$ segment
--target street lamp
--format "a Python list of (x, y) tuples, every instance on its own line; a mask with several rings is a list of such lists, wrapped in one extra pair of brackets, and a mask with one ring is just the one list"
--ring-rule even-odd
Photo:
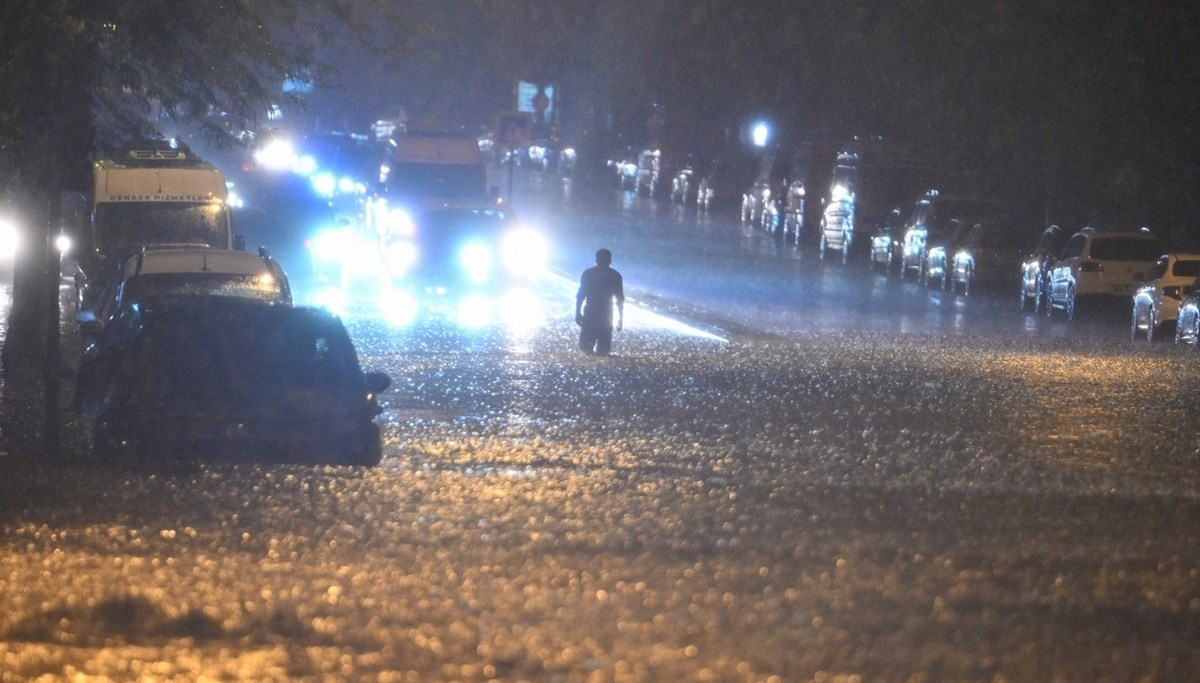
[(755, 147), (762, 148), (766, 147), (770, 136), (770, 127), (766, 122), (760, 121), (752, 125), (751, 136), (752, 142)]

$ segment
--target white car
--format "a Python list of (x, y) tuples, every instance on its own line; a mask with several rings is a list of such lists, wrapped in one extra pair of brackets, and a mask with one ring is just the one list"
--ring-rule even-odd
[(1144, 286), (1140, 288), (1134, 296), (1130, 331), (1132, 340), (1136, 340), (1141, 335), (1148, 341), (1152, 341), (1162, 332), (1175, 326), (1185, 294), (1200, 273), (1200, 254), (1182, 253), (1172, 253), (1161, 256)]
[(1092, 228), (1083, 228), (1069, 239), (1059, 259), (1054, 262), (1050, 270), (1046, 315), (1051, 316), (1055, 310), (1062, 311), (1068, 320), (1072, 318), (1082, 298), (1118, 298), (1127, 301), (1141, 286), (1165, 250), (1161, 242), (1147, 231), (1121, 232), (1099, 232)]
[(1189, 292), (1179, 308), (1175, 329), (1175, 342), (1177, 346), (1185, 346), (1195, 351), (1200, 345), (1200, 291), (1197, 291), (1197, 286), (1200, 282), (1193, 282)]
[(98, 334), (123, 302), (166, 296), (225, 296), (256, 299), (275, 304), (292, 305), (292, 296), (288, 279), (282, 267), (262, 249), (256, 254), (238, 251), (213, 249), (204, 247), (147, 249), (120, 261), (116, 271), (105, 278), (106, 285), (90, 308), (79, 312), (76, 319), (86, 335)]

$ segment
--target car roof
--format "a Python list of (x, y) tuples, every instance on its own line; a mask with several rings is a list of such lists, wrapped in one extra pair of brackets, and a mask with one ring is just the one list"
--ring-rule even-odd
[(218, 250), (203, 248), (189, 248), (185, 249), (164, 249), (150, 250), (130, 257), (126, 262), (126, 276), (156, 274), (214, 273), (236, 275), (254, 275), (272, 272), (269, 261), (263, 256), (240, 251)]

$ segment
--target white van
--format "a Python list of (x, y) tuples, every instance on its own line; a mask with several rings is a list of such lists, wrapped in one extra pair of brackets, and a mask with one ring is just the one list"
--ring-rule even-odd
[(93, 166), (94, 179), (89, 244), (99, 256), (156, 244), (200, 244), (219, 249), (231, 249), (235, 247), (225, 177), (216, 167), (195, 157), (185, 150), (129, 150), (121, 155), (96, 161)]

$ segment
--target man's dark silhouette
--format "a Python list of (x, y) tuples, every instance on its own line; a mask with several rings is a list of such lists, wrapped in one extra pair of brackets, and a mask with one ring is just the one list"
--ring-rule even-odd
[(617, 314), (616, 330), (622, 330), (624, 300), (622, 275), (610, 266), (613, 257), (608, 249), (599, 249), (596, 253), (596, 266), (586, 269), (582, 275), (576, 301), (576, 322), (580, 327), (580, 348), (587, 353), (597, 355), (608, 355), (611, 349), (613, 326), (613, 304), (615, 299)]

